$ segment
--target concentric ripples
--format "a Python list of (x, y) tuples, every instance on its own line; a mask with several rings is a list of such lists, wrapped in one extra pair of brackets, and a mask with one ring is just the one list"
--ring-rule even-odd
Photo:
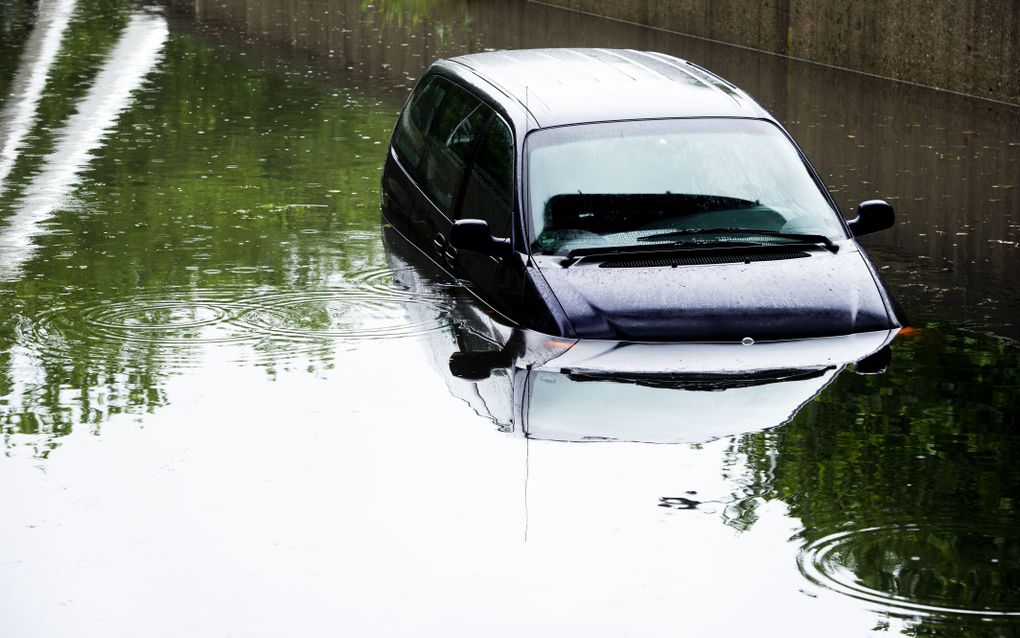
[(905, 524), (892, 526), (879, 526), (831, 534), (808, 544), (798, 558), (802, 574), (817, 585), (909, 615), (958, 616), (993, 618), (1020, 618), (1020, 530), (1016, 526), (948, 524), (936, 525)]
[(347, 278), (356, 287), (381, 299), (394, 300), (420, 300), (425, 299), (437, 302), (442, 301), (442, 296), (431, 290), (426, 290), (422, 292), (413, 292), (407, 287), (397, 283), (398, 279), (403, 278), (421, 280), (421, 275), (410, 266), (394, 269), (384, 267), (367, 269), (356, 272)]
[(353, 274), (338, 283), (321, 288), (284, 291), (263, 288), (171, 289), (144, 291), (115, 299), (56, 305), (21, 319), (16, 326), (17, 342), (49, 360), (111, 360), (130, 369), (137, 366), (188, 367), (201, 364), (198, 352), (215, 346), (252, 345), (239, 351), (237, 357), (271, 365), (294, 357), (326, 355), (340, 343), (415, 337), (447, 326), (447, 303), (440, 294), (414, 293), (395, 284), (392, 273), (385, 269), (370, 269)]
[(158, 291), (137, 293), (114, 301), (106, 300), (53, 306), (45, 311), (22, 319), (17, 326), (17, 338), (21, 345), (39, 354), (41, 359), (50, 361), (97, 362), (117, 363), (129, 371), (142, 367), (181, 367), (197, 362), (195, 354), (198, 349), (209, 345), (258, 340), (257, 335), (246, 334), (232, 326), (232, 318), (239, 310), (238, 303), (223, 292), (213, 293), (205, 291)]
[(192, 344), (190, 343), (240, 339), (242, 335), (213, 334), (222, 326), (229, 322), (231, 315), (230, 302), (212, 300), (172, 299), (150, 298), (140, 296), (116, 302), (81, 309), (77, 318), (92, 336), (104, 340), (122, 342), (131, 341)]
[(418, 304), (428, 306), (427, 302), (409, 299), (402, 302), (403, 308), (369, 294), (331, 291), (305, 291), (281, 294), (261, 299), (259, 303), (241, 313), (237, 320), (255, 334), (292, 339), (328, 339), (351, 340), (392, 338), (418, 335), (436, 329), (435, 317), (422, 317), (422, 313), (412, 313), (413, 319), (404, 311), (407, 305)]

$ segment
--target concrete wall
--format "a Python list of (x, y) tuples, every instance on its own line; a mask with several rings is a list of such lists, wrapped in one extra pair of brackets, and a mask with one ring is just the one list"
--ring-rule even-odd
[(869, 0), (863, 3), (844, 0), (593, 0), (542, 0), (542, 3), (648, 25), (687, 34), (954, 91), (1020, 104), (1020, 0)]

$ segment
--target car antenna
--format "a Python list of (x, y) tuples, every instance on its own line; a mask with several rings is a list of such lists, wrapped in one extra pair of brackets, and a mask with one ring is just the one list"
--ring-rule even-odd
[(536, 126), (538, 123), (536, 118), (535, 118), (530, 110), (529, 99), (530, 92), (529, 85), (525, 84), (525, 98), (526, 118), (535, 120)]
[(525, 89), (525, 101), (526, 113), (527, 113), (526, 117), (530, 119), (531, 115), (529, 104), (529, 85), (526, 84)]

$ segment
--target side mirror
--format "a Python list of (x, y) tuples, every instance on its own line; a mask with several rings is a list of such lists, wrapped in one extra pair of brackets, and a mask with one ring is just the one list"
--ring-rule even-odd
[(891, 361), (891, 348), (887, 345), (876, 352), (856, 362), (855, 367), (856, 374), (863, 375), (872, 375), (883, 374), (888, 367)]
[(893, 226), (895, 217), (893, 207), (884, 200), (869, 200), (859, 204), (856, 218), (848, 222), (849, 227), (854, 236), (857, 237), (874, 232), (887, 229)]
[(449, 244), (459, 250), (467, 250), (497, 257), (509, 257), (512, 253), (511, 240), (504, 238), (496, 238), (491, 235), (488, 223), (484, 220), (476, 219), (463, 219), (454, 223), (449, 235)]
[(513, 361), (513, 357), (507, 353), (502, 351), (468, 352), (456, 352), (451, 355), (449, 362), (450, 373), (455, 377), (470, 381), (480, 381), (488, 378), (493, 370), (500, 368), (509, 368)]

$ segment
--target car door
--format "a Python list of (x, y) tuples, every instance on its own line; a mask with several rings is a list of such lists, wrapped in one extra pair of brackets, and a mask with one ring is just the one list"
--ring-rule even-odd
[(422, 161), (420, 183), (425, 199), (411, 216), (412, 233), (422, 239), (426, 245), (425, 251), (443, 267), (452, 271), (452, 255), (448, 252), (447, 239), (455, 217), (454, 212), (461, 196), (463, 181), (478, 140), (492, 115), (491, 110), (476, 97), (461, 86), (444, 78), (437, 78), (436, 82), (445, 89), (445, 95), (437, 107), (426, 134)]
[[(487, 221), (492, 236), (513, 239), (514, 183), (514, 143), (511, 129), (501, 117), (493, 113), (489, 124), (478, 144), (469, 167), (458, 215), (458, 219), (481, 219)], [(472, 282), (477, 294), (499, 312), (516, 323), (520, 323), (521, 297), (523, 282), (523, 262), (516, 254), (508, 258), (499, 258), (472, 251), (460, 250), (454, 255), (457, 275)]]

